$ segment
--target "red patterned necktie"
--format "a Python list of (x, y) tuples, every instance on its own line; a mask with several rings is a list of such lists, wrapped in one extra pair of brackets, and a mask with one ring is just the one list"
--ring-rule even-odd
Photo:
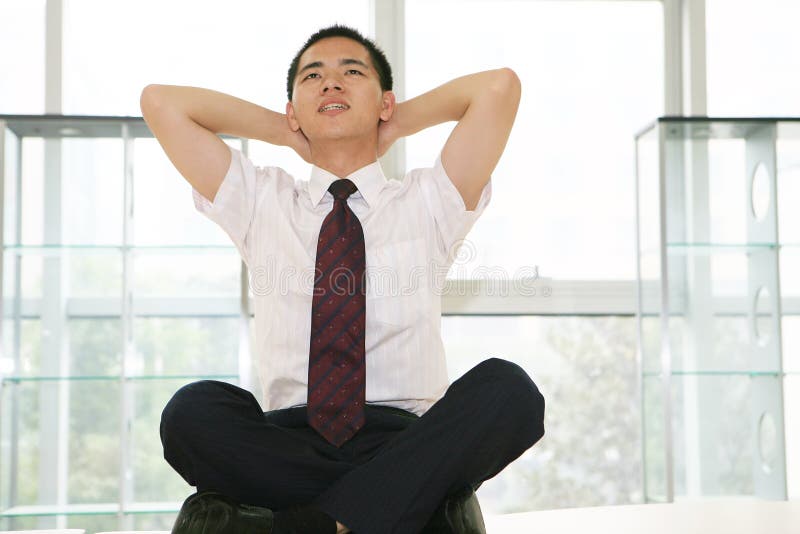
[(366, 373), (365, 368), (365, 247), (362, 227), (357, 217), (347, 204), (347, 198), (358, 189), (349, 179), (338, 179), (328, 187), (334, 198), (334, 206), (322, 223), (318, 241), (312, 313), (308, 390), (308, 423), (328, 441), (338, 447), (351, 438), (364, 423)]

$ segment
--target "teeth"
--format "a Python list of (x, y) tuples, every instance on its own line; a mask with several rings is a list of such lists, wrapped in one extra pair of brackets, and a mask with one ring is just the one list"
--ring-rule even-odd
[(328, 105), (323, 107), (318, 110), (322, 112), (334, 109), (348, 109), (348, 107), (342, 104), (330, 104)]

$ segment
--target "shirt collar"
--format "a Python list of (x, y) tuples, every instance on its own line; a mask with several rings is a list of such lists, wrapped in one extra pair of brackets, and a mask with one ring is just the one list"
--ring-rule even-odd
[[(376, 161), (357, 170), (345, 177), (353, 182), (369, 207), (373, 206), (377, 203), (378, 194), (388, 182), (377, 159)], [(314, 207), (318, 206), (328, 189), (331, 183), (340, 178), (332, 173), (313, 164), (309, 186), (309, 194)]]

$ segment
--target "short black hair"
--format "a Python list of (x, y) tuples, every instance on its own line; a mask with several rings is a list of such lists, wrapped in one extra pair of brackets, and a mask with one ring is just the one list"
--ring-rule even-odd
[(380, 85), (383, 91), (392, 90), (393, 82), (391, 67), (384, 53), (373, 40), (365, 37), (356, 29), (343, 25), (336, 24), (322, 29), (311, 35), (295, 56), (290, 65), (287, 77), (287, 92), (288, 100), (291, 101), (293, 96), (293, 86), (299, 65), (298, 64), (301, 56), (308, 48), (318, 41), (330, 37), (344, 37), (355, 41), (364, 46), (367, 50), (374, 68), (379, 76)]

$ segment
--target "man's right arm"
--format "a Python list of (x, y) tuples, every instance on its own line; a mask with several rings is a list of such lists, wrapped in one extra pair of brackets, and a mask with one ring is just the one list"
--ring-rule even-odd
[(272, 144), (292, 147), (304, 160), (311, 156), (307, 141), (300, 130), (293, 132), (289, 126), (286, 116), (233, 96), (208, 89), (183, 86), (151, 84), (144, 88), (141, 94), (140, 105), (144, 119), (173, 164), (185, 179), (206, 199), (213, 201), (230, 165), (231, 159), (230, 149), (217, 135), (224, 134), (263, 141)]

